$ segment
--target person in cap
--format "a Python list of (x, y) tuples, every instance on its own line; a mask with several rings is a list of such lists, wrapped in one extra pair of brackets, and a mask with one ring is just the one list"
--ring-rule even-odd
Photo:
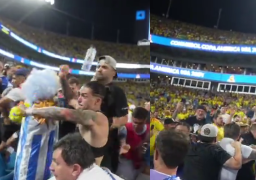
[(200, 141), (197, 143), (191, 146), (184, 161), (183, 180), (215, 180), (219, 179), (219, 175), (220, 171), (223, 166), (228, 168), (235, 169), (240, 169), (242, 164), (241, 147), (241, 142), (235, 141), (232, 144), (235, 150), (235, 153), (233, 157), (230, 155), (218, 145), (216, 143), (217, 136), (218, 132), (217, 128), (212, 124), (205, 124), (201, 129), (199, 137)]
[(104, 157), (102, 162), (102, 166), (108, 167), (115, 172), (118, 166), (118, 160), (119, 150), (120, 146), (118, 136), (118, 128), (125, 126), (128, 121), (128, 111), (129, 107), (128, 106), (127, 99), (123, 90), (119, 87), (113, 84), (113, 79), (117, 77), (117, 64), (115, 59), (108, 55), (99, 57), (99, 64), (97, 68), (95, 73), (94, 80), (104, 85), (107, 90), (107, 94), (105, 98), (105, 102), (101, 108), (102, 112), (108, 117), (110, 126), (109, 141), (109, 149)]
[(166, 118), (164, 121), (164, 126), (166, 130), (169, 129), (174, 129), (176, 126), (178, 122), (177, 123), (174, 119), (170, 118)]
[(117, 78), (116, 64), (117, 64), (116, 60), (112, 57), (107, 55), (105, 56), (103, 56), (99, 57), (99, 65), (96, 71), (95, 78), (99, 83), (100, 80), (103, 84), (107, 84), (111, 82), (112, 82), (113, 78)]

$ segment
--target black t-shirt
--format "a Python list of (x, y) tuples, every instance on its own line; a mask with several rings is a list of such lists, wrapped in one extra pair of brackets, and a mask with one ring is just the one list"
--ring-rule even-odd
[(185, 180), (218, 180), (219, 178), (220, 171), (223, 165), (227, 160), (231, 158), (231, 156), (224, 150), (219, 146), (215, 144), (197, 143), (198, 144), (191, 145), (190, 149), (184, 161), (183, 177), (180, 179)]
[[(107, 94), (103, 101), (103, 103), (101, 109), (102, 113), (108, 118), (109, 122), (109, 126), (111, 126), (113, 121), (113, 117), (122, 117), (127, 115), (128, 113), (128, 105), (126, 97), (124, 91), (120, 88), (112, 84), (109, 84), (107, 88)], [(113, 173), (117, 170), (119, 158), (119, 153), (120, 143), (118, 137), (118, 129), (114, 129), (109, 132), (108, 145), (108, 149), (106, 152), (102, 161), (101, 166), (109, 168)]]
[(206, 123), (207, 125), (206, 120), (205, 118), (201, 120), (197, 120), (196, 116), (192, 116), (183, 121), (189, 124), (191, 126), (195, 126), (193, 125), (197, 124), (201, 126), (205, 125)]
[[(251, 161), (247, 163), (242, 165), (242, 167), (238, 172), (236, 180), (255, 180), (254, 165), (255, 161)], [(243, 140), (242, 144), (247, 145), (249, 145), (247, 146), (254, 144), (252, 145), (256, 145), (256, 139), (254, 139), (253, 134), (252, 136), (251, 132), (247, 132), (249, 133), (246, 133), (241, 136), (243, 139)]]
[[(119, 87), (111, 83), (106, 87), (107, 93), (107, 94), (103, 101), (101, 109), (102, 113), (108, 118), (109, 122), (109, 126), (111, 126), (113, 122), (113, 117), (122, 117), (128, 114), (128, 106), (127, 99), (123, 90)], [(118, 144), (116, 141), (118, 141), (118, 129), (115, 129), (110, 131), (109, 136), (110, 145), (112, 144), (111, 141), (113, 142), (116, 142), (116, 146)]]
[(120, 117), (124, 116), (128, 114), (128, 106), (127, 99), (123, 90), (119, 87), (111, 83), (111, 84), (108, 85), (107, 90), (107, 94), (103, 101), (101, 109), (102, 113), (105, 114), (110, 121), (110, 126), (112, 123), (112, 118), (115, 117)]

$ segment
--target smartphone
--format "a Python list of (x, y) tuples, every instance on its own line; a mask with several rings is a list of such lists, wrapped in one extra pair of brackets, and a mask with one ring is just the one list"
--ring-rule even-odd
[(154, 125), (151, 125), (151, 130), (155, 129), (154, 128)]

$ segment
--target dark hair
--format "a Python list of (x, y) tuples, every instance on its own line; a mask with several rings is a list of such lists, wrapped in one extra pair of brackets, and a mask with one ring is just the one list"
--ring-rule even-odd
[(226, 124), (224, 127), (224, 137), (230, 138), (235, 140), (236, 139), (240, 136), (240, 126), (237, 124), (233, 122), (229, 124)]
[(84, 169), (88, 168), (93, 165), (93, 164), (95, 161), (94, 156), (89, 144), (84, 140), (80, 134), (81, 133), (76, 133), (72, 134), (69, 134), (59, 140), (54, 146), (54, 150), (59, 149), (60, 149), (62, 150), (61, 154), (63, 159), (67, 165), (72, 166), (70, 165), (78, 164)]
[(183, 162), (186, 155), (188, 151), (190, 143), (188, 136), (181, 132), (176, 131), (172, 130), (162, 130), (158, 135), (156, 139), (155, 147), (156, 149), (159, 153), (161, 158), (165, 165), (169, 168), (175, 168), (181, 164)]
[(101, 84), (96, 81), (92, 81), (88, 83), (83, 86), (89, 88), (92, 90), (92, 94), (96, 96), (100, 96), (103, 100), (106, 94), (106, 90), (105, 86)]
[(183, 126), (186, 127), (190, 132), (191, 129), (189, 124), (185, 122), (179, 122), (176, 126), (176, 127), (179, 126)]
[(140, 120), (146, 120), (148, 117), (148, 113), (149, 113), (145, 108), (141, 107), (137, 107), (133, 110), (132, 117), (133, 117)]
[(80, 84), (79, 80), (75, 77), (72, 77), (68, 79), (68, 83), (71, 84), (73, 84), (80, 85)]

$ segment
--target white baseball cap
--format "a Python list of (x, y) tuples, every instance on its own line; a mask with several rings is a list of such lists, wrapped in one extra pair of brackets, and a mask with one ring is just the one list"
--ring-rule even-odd
[[(99, 57), (99, 64), (101, 65), (105, 64), (111, 67), (116, 71), (116, 64), (117, 64), (116, 60), (112, 57), (108, 55), (104, 55), (104, 56)], [(117, 71), (116, 74), (114, 77), (115, 78), (117, 78)]]
[(200, 133), (200, 137), (204, 139), (207, 138), (216, 138), (218, 134), (218, 128), (212, 124), (205, 124), (201, 129)]
[(117, 64), (116, 60), (112, 57), (108, 55), (103, 56), (99, 57), (99, 64), (106, 64), (110, 66), (114, 69), (116, 70), (116, 64)]

